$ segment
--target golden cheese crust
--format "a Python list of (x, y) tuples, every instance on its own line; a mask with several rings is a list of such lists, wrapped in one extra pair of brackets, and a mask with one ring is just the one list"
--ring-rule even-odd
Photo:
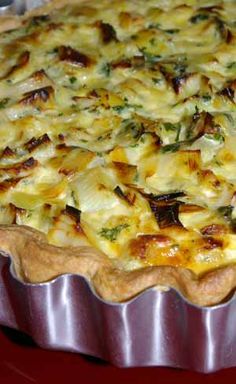
[(114, 1), (111, 9), (109, 0), (65, 2), (57, 0), (22, 17), (5, 18), (1, 24), (0, 45), (0, 196), (0, 247), (4, 254), (12, 255), (17, 275), (25, 281), (35, 283), (47, 281), (63, 273), (78, 273), (88, 278), (104, 299), (115, 301), (127, 300), (148, 287), (159, 285), (176, 288), (197, 305), (210, 305), (221, 302), (236, 286), (236, 242), (235, 225), (236, 159), (235, 155), (236, 135), (235, 131), (236, 47), (236, 9), (234, 1), (183, 2), (179, 0), (162, 2), (149, 0), (143, 4), (142, 0)]

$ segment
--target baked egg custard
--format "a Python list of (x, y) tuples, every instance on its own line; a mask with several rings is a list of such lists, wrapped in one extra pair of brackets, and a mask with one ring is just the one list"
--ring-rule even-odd
[(145, 0), (87, 1), (65, 3), (57, 1), (22, 19), (16, 19), (16, 28), (0, 32), (0, 247), (4, 253), (12, 255), (19, 275), (28, 282), (42, 282), (63, 273), (80, 273), (93, 281), (98, 292), (105, 298), (116, 301), (125, 300), (147, 287), (160, 284), (178, 288), (194, 302), (201, 305), (213, 304), (222, 300), (236, 284), (236, 35), (236, 4), (234, 0), (217, 1)]

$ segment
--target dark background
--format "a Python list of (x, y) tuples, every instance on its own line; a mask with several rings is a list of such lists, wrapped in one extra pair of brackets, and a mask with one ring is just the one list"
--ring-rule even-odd
[(43, 350), (36, 346), (32, 340), (27, 336), (19, 332), (4, 327), (0, 327), (0, 384), (29, 384), (35, 383), (46, 384), (51, 383), (55, 384), (60, 383), (72, 384), (76, 383), (89, 384), (107, 384), (140, 384), (149, 383), (172, 384), (180, 382), (182, 384), (198, 384), (202, 381), (206, 384), (234, 382), (236, 377), (236, 368), (225, 369), (215, 373), (206, 375), (177, 369), (155, 367), (151, 368), (133, 368), (125, 369), (117, 368), (106, 363), (93, 358), (71, 353)]

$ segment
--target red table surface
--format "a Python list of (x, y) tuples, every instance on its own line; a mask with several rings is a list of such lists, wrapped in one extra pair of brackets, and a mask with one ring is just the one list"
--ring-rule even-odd
[(107, 383), (136, 384), (151, 383), (156, 382), (162, 384), (176, 383), (187, 384), (201, 383), (202, 379), (207, 384), (230, 382), (235, 381), (236, 373), (236, 368), (227, 369), (211, 374), (205, 375), (177, 369), (153, 367), (154, 368), (132, 368), (126, 369), (117, 368), (106, 363), (93, 358), (71, 353), (43, 350), (36, 346), (29, 337), (19, 332), (4, 327), (0, 327), (0, 384), (60, 383), (103, 384)]

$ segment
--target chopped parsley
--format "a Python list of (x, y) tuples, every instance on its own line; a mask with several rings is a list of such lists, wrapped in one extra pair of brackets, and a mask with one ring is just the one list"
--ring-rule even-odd
[(50, 54), (57, 54), (59, 50), (59, 48), (57, 47), (55, 47), (53, 48), (46, 53)]
[(175, 28), (177, 29), (171, 29), (163, 30), (167, 33), (170, 34), (174, 34), (179, 32), (181, 30), (179, 29)]
[(123, 112), (128, 108), (127, 104), (123, 104), (125, 105), (117, 105), (112, 107), (112, 109), (118, 113), (122, 113)]
[(166, 131), (171, 131), (176, 132), (176, 135), (175, 142), (178, 142), (179, 140), (181, 129), (181, 124), (179, 123), (174, 124), (167, 122), (168, 123), (164, 123), (164, 127)]
[(161, 27), (160, 23), (151, 23), (148, 27), (148, 29), (159, 29)]
[(78, 206), (78, 203), (76, 198), (75, 193), (74, 191), (71, 191), (71, 196), (73, 203), (74, 206)]
[(72, 84), (76, 83), (77, 79), (77, 78), (73, 76), (69, 78), (70, 83)]
[(205, 102), (207, 102), (211, 100), (211, 96), (208, 94), (204, 94), (206, 95), (202, 95), (202, 100)]
[(129, 227), (129, 225), (127, 224), (121, 224), (117, 226), (112, 228), (102, 228), (100, 232), (99, 233), (100, 236), (112, 242), (114, 242), (117, 238), (121, 231)]
[(230, 205), (226, 206), (222, 206), (218, 208), (218, 212), (220, 215), (220, 216), (224, 217), (225, 220), (229, 223), (232, 230), (235, 234), (236, 228), (236, 219), (232, 217), (234, 207)]
[(162, 79), (160, 78), (152, 78), (152, 82), (156, 85), (160, 84), (162, 81)]
[(175, 124), (168, 122), (163, 124), (166, 131), (175, 131), (180, 128), (178, 127), (182, 125), (179, 123)]
[(174, 68), (174, 70), (177, 76), (180, 76), (185, 74), (186, 72), (187, 67), (186, 63), (186, 59), (185, 62), (181, 61), (182, 62), (175, 63)]
[(5, 99), (1, 99), (0, 102), (0, 109), (4, 109), (7, 105), (10, 99), (8, 98), (3, 98)]
[(108, 63), (104, 63), (101, 68), (101, 72), (105, 77), (109, 77), (111, 72), (111, 65)]
[(227, 206), (222, 206), (218, 208), (218, 213), (222, 216), (227, 220), (230, 220), (231, 218), (232, 213), (233, 209), (233, 206), (229, 205)]
[(209, 15), (202, 13), (200, 13), (190, 18), (190, 22), (194, 24), (196, 24), (202, 21), (208, 20), (209, 19)]
[(145, 59), (148, 63), (153, 64), (160, 61), (162, 57), (162, 56), (151, 53), (146, 50), (146, 47), (142, 48), (140, 50), (143, 55)]
[(122, 105), (117, 105), (112, 107), (112, 109), (118, 113), (118, 114), (122, 114), (121, 113), (129, 110), (132, 109), (134, 110), (142, 108), (142, 105), (134, 104), (130, 104), (125, 100), (124, 104)]
[(38, 15), (40, 16), (35, 16), (30, 19), (27, 25), (25, 30), (27, 34), (28, 33), (31, 32), (35, 27), (39, 27), (49, 22), (50, 20), (50, 19), (49, 15)]
[(149, 39), (151, 40), (149, 41), (152, 46), (155, 45), (156, 41), (156, 39), (155, 38), (151, 38), (153, 39)]
[(217, 132), (213, 134), (207, 134), (203, 135), (205, 136), (205, 138), (212, 140), (220, 142), (218, 143), (223, 143), (224, 141), (224, 136), (219, 132)]
[(236, 70), (236, 62), (235, 61), (230, 63), (227, 65), (227, 68), (232, 70)]
[(124, 119), (122, 122), (122, 129), (123, 133), (127, 135), (131, 135), (131, 137), (135, 139), (139, 139), (141, 136), (143, 132), (143, 125), (131, 119)]
[(177, 152), (179, 150), (180, 146), (180, 142), (176, 142), (178, 143), (169, 144), (162, 147), (161, 150), (162, 153)]
[(222, 19), (218, 18), (220, 17), (215, 17), (214, 20), (216, 25), (216, 29), (218, 33), (219, 33), (222, 38), (226, 37), (225, 36), (225, 34), (227, 30), (225, 24)]

